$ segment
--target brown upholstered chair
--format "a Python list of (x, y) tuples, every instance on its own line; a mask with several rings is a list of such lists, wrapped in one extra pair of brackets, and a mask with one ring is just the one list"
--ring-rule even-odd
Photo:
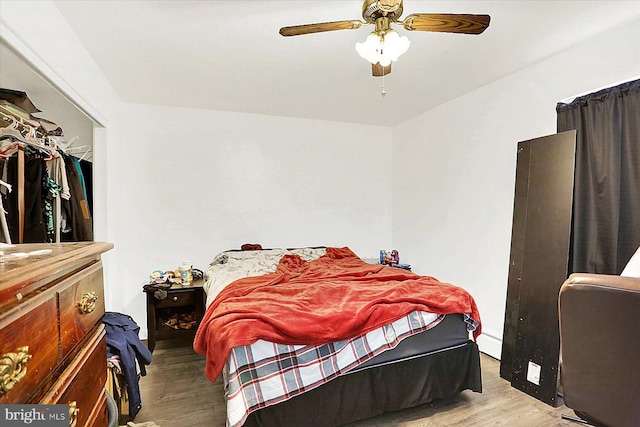
[(562, 286), (559, 295), (559, 308), (561, 351), (561, 381), (565, 405), (573, 410), (582, 419), (596, 426), (621, 427), (640, 427), (640, 278), (593, 274), (576, 273), (571, 275)]

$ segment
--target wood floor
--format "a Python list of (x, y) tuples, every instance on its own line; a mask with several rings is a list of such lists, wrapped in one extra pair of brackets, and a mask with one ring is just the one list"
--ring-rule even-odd
[[(561, 418), (561, 414), (573, 415), (571, 410), (563, 406), (553, 408), (517, 390), (499, 376), (499, 361), (482, 354), (481, 361), (483, 380), (483, 394), (466, 391), (455, 397), (420, 406), (415, 408), (375, 417), (361, 422), (349, 424), (349, 427), (384, 427), (397, 426), (408, 427), (475, 426), (479, 427), (494, 426), (538, 427), (553, 426), (578, 426)], [(189, 346), (177, 347), (166, 341), (157, 344), (151, 365), (147, 367), (147, 376), (141, 378), (140, 383), (143, 408), (136, 418), (134, 423), (154, 422), (161, 427), (224, 427), (226, 414), (221, 380), (211, 384), (204, 375), (204, 357), (194, 352)]]

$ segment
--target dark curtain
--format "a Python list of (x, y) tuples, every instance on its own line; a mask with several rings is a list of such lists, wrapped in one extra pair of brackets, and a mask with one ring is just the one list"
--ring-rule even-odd
[(576, 160), (572, 232), (569, 272), (581, 272), (607, 274), (619, 274), (640, 244), (640, 79), (580, 97), (568, 104), (561, 103), (557, 104), (557, 132), (577, 129)]

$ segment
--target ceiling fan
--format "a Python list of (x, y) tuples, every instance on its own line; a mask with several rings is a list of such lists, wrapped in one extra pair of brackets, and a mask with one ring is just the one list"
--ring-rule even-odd
[(442, 14), (422, 13), (409, 15), (404, 20), (400, 20), (403, 10), (403, 0), (364, 0), (362, 8), (362, 15), (364, 22), (357, 20), (350, 20), (289, 26), (281, 28), (279, 32), (282, 36), (293, 36), (338, 30), (357, 29), (364, 25), (375, 24), (375, 29), (364, 43), (356, 43), (356, 49), (359, 55), (372, 63), (372, 76), (383, 76), (391, 72), (391, 63), (407, 50), (409, 46), (409, 41), (406, 36), (401, 36), (391, 28), (391, 24), (399, 24), (409, 31), (443, 32), (465, 34), (481, 34), (489, 25), (490, 15), (458, 14)]

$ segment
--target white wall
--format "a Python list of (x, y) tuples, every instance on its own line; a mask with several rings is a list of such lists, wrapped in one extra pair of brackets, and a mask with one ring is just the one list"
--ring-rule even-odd
[(484, 334), (479, 340), (481, 350), (495, 357), (500, 357), (509, 261), (517, 142), (556, 133), (556, 103), (567, 98), (640, 77), (640, 21), (631, 24), (597, 36), (544, 61), (463, 96), (393, 128), (393, 245), (400, 250), (402, 260), (411, 263), (415, 272), (431, 275), (469, 290), (478, 303), (483, 322)]
[(217, 252), (250, 243), (259, 243), (266, 247), (287, 247), (317, 245), (350, 246), (357, 254), (375, 256), (379, 248), (391, 245), (391, 128), (269, 116), (167, 107), (124, 104), (119, 129), (123, 138), (109, 148), (109, 238), (116, 246), (111, 255), (111, 261), (117, 268), (117, 278), (108, 284), (118, 291), (118, 298), (111, 302), (112, 309), (130, 314), (141, 326), (146, 324), (144, 296), (141, 292), (142, 284), (154, 269), (176, 269), (184, 259), (193, 261), (195, 266), (204, 270)]

